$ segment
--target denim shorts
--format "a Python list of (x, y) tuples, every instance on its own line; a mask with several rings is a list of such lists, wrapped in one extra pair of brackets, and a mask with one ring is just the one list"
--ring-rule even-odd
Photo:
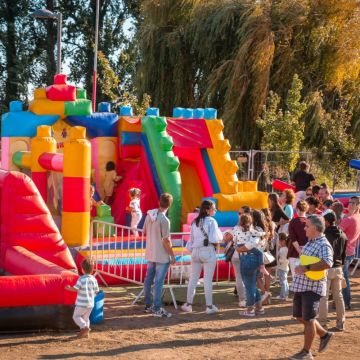
[(320, 300), (321, 296), (318, 294), (311, 291), (304, 292), (295, 292), (293, 300), (293, 316), (296, 318), (301, 318), (305, 321), (309, 321), (315, 319), (318, 315)]

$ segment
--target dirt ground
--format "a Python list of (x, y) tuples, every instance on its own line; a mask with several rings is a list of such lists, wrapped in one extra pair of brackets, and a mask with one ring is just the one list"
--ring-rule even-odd
[[(15, 359), (142, 359), (148, 360), (183, 359), (232, 359), (236, 358), (257, 359), (284, 359), (301, 349), (303, 341), (302, 328), (291, 316), (292, 303), (279, 303), (275, 300), (267, 307), (265, 315), (250, 319), (240, 318), (236, 300), (230, 287), (215, 287), (214, 303), (221, 309), (219, 314), (207, 316), (204, 312), (204, 302), (203, 291), (199, 288), (193, 314), (184, 314), (167, 305), (168, 310), (173, 312), (173, 317), (168, 319), (159, 319), (143, 313), (143, 305), (130, 305), (139, 288), (106, 288), (105, 321), (93, 327), (90, 339), (78, 340), (73, 332), (48, 332), (25, 334), (0, 335), (0, 360)], [(318, 340), (313, 345), (313, 352), (317, 360), (326, 359), (360, 359), (360, 271), (352, 278), (353, 300), (353, 309), (347, 312), (346, 329), (345, 333), (336, 333), (334, 339), (325, 353), (317, 354)], [(185, 289), (178, 289), (175, 294), (178, 300), (185, 301)], [(329, 329), (335, 325), (334, 313), (330, 313)], [(277, 285), (272, 288), (273, 295), (277, 295), (279, 290)], [(169, 301), (170, 297), (167, 293), (164, 301)]]

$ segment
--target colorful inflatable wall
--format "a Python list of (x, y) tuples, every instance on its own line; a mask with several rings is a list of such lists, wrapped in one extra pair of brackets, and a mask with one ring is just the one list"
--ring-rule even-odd
[(40, 193), (32, 180), (24, 174), (0, 170), (0, 268), (8, 276), (0, 276), (0, 330), (11, 330), (45, 328), (73, 328), (72, 313), (74, 308), (75, 294), (64, 290), (67, 284), (73, 285), (77, 279), (77, 269), (69, 250), (62, 238)]
[(4, 115), (2, 121), (2, 167), (6, 170), (29, 169), (32, 178), (50, 209), (56, 208), (61, 216), (61, 231), (67, 244), (75, 247), (88, 243), (89, 213), (89, 184), (93, 182), (100, 197), (104, 198), (104, 181), (107, 162), (114, 161), (118, 173), (124, 177), (116, 190), (112, 210), (116, 223), (126, 224), (126, 208), (128, 204), (128, 189), (135, 186), (142, 190), (141, 205), (143, 213), (150, 209), (158, 206), (158, 197), (163, 192), (170, 192), (175, 200), (169, 212), (173, 231), (180, 231), (189, 214), (200, 204), (203, 198), (213, 198), (218, 208), (216, 218), (221, 226), (233, 226), (237, 220), (237, 212), (240, 206), (247, 205), (257, 209), (268, 206), (266, 193), (258, 192), (255, 182), (239, 182), (236, 175), (238, 168), (236, 162), (231, 160), (229, 155), (230, 145), (223, 135), (223, 122), (216, 118), (216, 109), (190, 109), (174, 108), (173, 117), (160, 117), (158, 108), (149, 108), (145, 117), (133, 116), (131, 107), (127, 106), (121, 108), (119, 116), (111, 112), (110, 104), (99, 103), (99, 113), (92, 113), (91, 104), (83, 90), (67, 84), (65, 75), (57, 74), (53, 84), (45, 89), (36, 89), (28, 111), (22, 110), (22, 103), (18, 101), (10, 103), (10, 112)]

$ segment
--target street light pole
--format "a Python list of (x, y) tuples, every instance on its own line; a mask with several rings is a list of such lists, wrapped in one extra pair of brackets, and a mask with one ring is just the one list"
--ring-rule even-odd
[(99, 18), (99, 0), (96, 0), (96, 10), (95, 31), (95, 36), (94, 57), (93, 77), (92, 96), (92, 109), (94, 113), (96, 109), (96, 101), (97, 81), (97, 62), (98, 42), (98, 38)]
[(60, 12), (56, 14), (57, 18), (57, 74), (59, 74), (61, 73), (62, 63), (61, 46), (62, 24), (62, 15)]
[(40, 10), (35, 10), (31, 15), (32, 17), (40, 19), (47, 19), (56, 20), (57, 22), (57, 74), (61, 74), (61, 46), (62, 24), (62, 16), (61, 12), (55, 13), (47, 9), (38, 9)]

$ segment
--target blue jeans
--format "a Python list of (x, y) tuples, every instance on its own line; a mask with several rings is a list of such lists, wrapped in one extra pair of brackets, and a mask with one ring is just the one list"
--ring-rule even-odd
[(280, 285), (281, 286), (280, 297), (284, 299), (288, 297), (289, 291), (289, 286), (287, 278), (288, 275), (288, 271), (278, 269), (278, 273)]
[[(144, 287), (145, 305), (149, 306), (153, 305), (153, 310), (158, 311), (162, 306), (162, 293), (164, 280), (169, 267), (170, 263), (164, 263), (148, 262), (147, 267), (147, 271), (144, 283)], [(152, 293), (151, 288), (154, 281), (153, 294)]]
[(253, 307), (256, 303), (260, 302), (261, 298), (260, 292), (256, 285), (257, 276), (259, 271), (259, 258), (258, 253), (250, 251), (245, 255), (241, 256), (240, 266), (240, 270), (246, 293), (246, 307)]
[(346, 288), (342, 289), (343, 296), (345, 305), (348, 306), (350, 306), (351, 298), (351, 293), (349, 277), (349, 268), (351, 263), (355, 257), (355, 255), (350, 255), (352, 256), (346, 256), (345, 261), (343, 268), (343, 273), (346, 283)]

